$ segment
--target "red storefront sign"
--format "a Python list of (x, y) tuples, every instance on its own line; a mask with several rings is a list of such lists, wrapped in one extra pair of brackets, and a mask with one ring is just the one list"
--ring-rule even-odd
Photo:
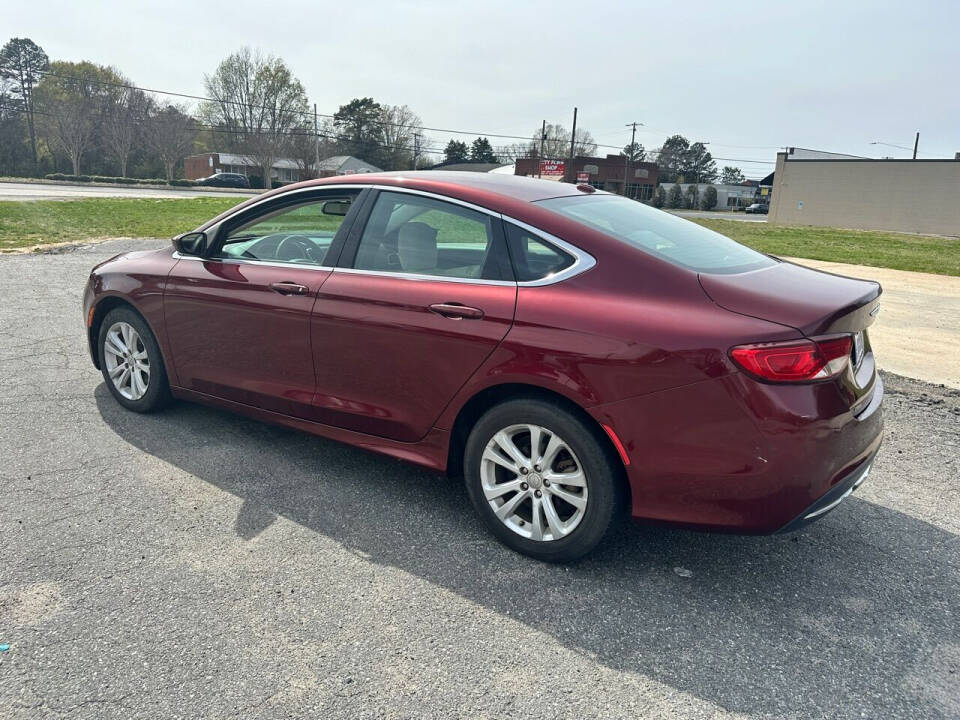
[(540, 175), (561, 176), (565, 173), (565, 161), (561, 160), (542, 160), (540, 163)]

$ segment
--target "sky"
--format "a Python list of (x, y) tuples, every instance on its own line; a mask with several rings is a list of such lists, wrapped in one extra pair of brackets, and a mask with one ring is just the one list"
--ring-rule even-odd
[[(951, 157), (960, 150), (959, 3), (953, 0), (792, 2), (736, 3), (698, 2), (565, 2), (353, 1), (300, 0), (102, 1), (0, 0), (0, 41), (25, 35), (43, 47), (52, 60), (87, 60), (117, 68), (141, 87), (203, 95), (203, 75), (212, 73), (223, 58), (245, 44), (285, 59), (321, 113), (331, 113), (354, 97), (370, 96), (383, 103), (409, 105), (429, 127), (470, 131), (469, 136), (427, 131), (430, 146), (443, 146), (452, 136), (470, 142), (477, 134), (532, 135), (543, 119), (570, 128), (574, 106), (578, 108), (578, 123), (603, 145), (597, 153), (616, 152), (631, 140), (627, 123), (638, 122), (637, 140), (650, 150), (674, 133), (707, 143), (719, 166), (738, 165), (751, 178), (771, 172), (778, 147), (797, 146), (874, 157), (909, 157), (912, 146), (915, 132), (920, 131), (919, 157)], [(518, 141), (491, 137), (494, 146)]]

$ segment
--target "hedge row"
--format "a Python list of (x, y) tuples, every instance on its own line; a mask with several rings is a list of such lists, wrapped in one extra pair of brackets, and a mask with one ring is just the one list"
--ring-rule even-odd
[(91, 182), (132, 185), (168, 185), (180, 187), (190, 187), (196, 185), (194, 181), (183, 179), (176, 179), (168, 181), (162, 178), (137, 178), (88, 175), (76, 175), (60, 173), (51, 173), (44, 176), (48, 180), (80, 182)]

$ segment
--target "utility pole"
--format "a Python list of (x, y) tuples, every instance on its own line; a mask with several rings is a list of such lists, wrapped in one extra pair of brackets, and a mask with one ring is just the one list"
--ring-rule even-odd
[(314, 170), (319, 176), (320, 153), (319, 148), (320, 144), (320, 140), (318, 128), (318, 123), (317, 106), (315, 102), (313, 107), (314, 113), (315, 148), (315, 161)]
[[(571, 143), (569, 163), (572, 181), (576, 181), (576, 175), (575, 177), (573, 166), (575, 143), (577, 120), (577, 109), (575, 106), (573, 117), (573, 125), (571, 133)], [(566, 177), (566, 170), (563, 176)]]
[(919, 131), (917, 131), (916, 134), (915, 138), (915, 142), (913, 150), (913, 159), (915, 160), (917, 159), (917, 155), (919, 139)]
[(644, 125), (641, 123), (633, 122), (626, 125), (628, 127), (632, 127), (631, 142), (629, 148), (629, 152), (625, 153), (625, 162), (624, 179), (623, 194), (625, 198), (627, 195), (627, 187), (630, 163), (632, 161), (631, 154), (634, 150), (635, 144), (635, 134), (637, 125)]
[(417, 164), (420, 152), (420, 143), (421, 133), (413, 133), (414, 142), (413, 165), (413, 170), (417, 170)]
[(542, 178), (543, 153), (546, 136), (545, 127), (546, 123), (545, 118), (542, 123), (542, 127), (540, 139), (539, 151), (537, 159), (538, 167), (538, 178)]

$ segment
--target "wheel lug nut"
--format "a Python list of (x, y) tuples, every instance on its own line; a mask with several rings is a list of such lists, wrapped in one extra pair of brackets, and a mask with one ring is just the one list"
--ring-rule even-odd
[(539, 498), (540, 496), (541, 498), (542, 494), (540, 490), (536, 490), (535, 492), (535, 496)]
[(550, 481), (546, 479), (544, 479), (543, 482), (543, 484), (545, 487), (550, 486)]
[(528, 489), (528, 485), (526, 482), (522, 482), (524, 483), (521, 483), (521, 488), (522, 490), (526, 490)]
[(525, 467), (521, 467), (520, 469), (520, 473), (525, 475), (529, 473), (529, 469)]
[(541, 467), (540, 465), (536, 465), (534, 468), (535, 472), (539, 472), (538, 473), (541, 471)]

